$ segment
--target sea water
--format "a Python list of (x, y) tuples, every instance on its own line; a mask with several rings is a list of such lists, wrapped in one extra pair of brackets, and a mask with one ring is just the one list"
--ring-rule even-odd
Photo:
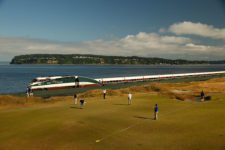
[(186, 73), (200, 72), (217, 71), (225, 71), (225, 65), (11, 65), (7, 63), (0, 63), (0, 94), (5, 93), (11, 93), (24, 92), (27, 86), (31, 80), (37, 77), (44, 76), (68, 75), (75, 75), (88, 77), (93, 78), (118, 77), (133, 76), (152, 75), (163, 74)]

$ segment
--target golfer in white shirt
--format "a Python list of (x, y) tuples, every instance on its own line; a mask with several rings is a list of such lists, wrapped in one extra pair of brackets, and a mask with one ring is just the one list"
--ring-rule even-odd
[(130, 92), (128, 95), (128, 105), (131, 105), (132, 98), (132, 94)]

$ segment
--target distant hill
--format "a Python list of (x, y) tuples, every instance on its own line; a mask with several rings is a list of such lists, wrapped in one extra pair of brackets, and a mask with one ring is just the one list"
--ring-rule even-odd
[(30, 55), (22, 55), (16, 56), (11, 60), (10, 64), (172, 64), (170, 65), (177, 64), (224, 64), (225, 62), (225, 61), (192, 61), (179, 59), (175, 60), (161, 58), (157, 58), (153, 57), (153, 58), (146, 57), (128, 56), (130, 57), (118, 56), (106, 56), (100, 55), (80, 54), (32, 54)]

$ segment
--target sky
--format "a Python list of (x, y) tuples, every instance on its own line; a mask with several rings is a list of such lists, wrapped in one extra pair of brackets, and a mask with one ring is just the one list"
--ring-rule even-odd
[(225, 60), (225, 0), (0, 0), (0, 61), (10, 61), (15, 55), (30, 54), (92, 54), (105, 55), (128, 56), (155, 57), (174, 59), (205, 60)]

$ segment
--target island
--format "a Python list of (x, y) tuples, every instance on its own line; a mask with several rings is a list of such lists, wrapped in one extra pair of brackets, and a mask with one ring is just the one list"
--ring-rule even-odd
[(162, 58), (152, 57), (148, 57), (128, 56), (107, 56), (101, 55), (81, 54), (31, 54), (27, 55), (22, 55), (16, 56), (11, 60), (10, 64), (138, 64), (144, 64), (148, 65), (155, 64), (169, 64), (173, 65), (192, 64), (224, 64), (225, 62), (225, 61), (212, 61), (192, 60), (177, 59), (175, 60)]

